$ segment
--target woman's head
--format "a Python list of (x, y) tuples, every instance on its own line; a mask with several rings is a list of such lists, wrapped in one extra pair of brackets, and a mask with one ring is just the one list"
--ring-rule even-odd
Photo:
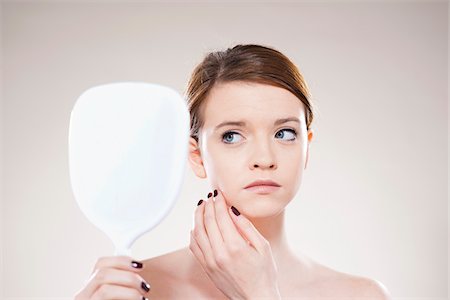
[[(209, 53), (194, 70), (185, 92), (191, 119), (189, 160), (194, 173), (201, 178), (208, 178), (212, 187), (219, 188), (224, 194), (225, 198), (250, 218), (268, 217), (280, 213), (295, 195), (301, 183), (302, 175), (309, 156), (309, 143), (312, 138), (311, 124), (313, 119), (313, 110), (308, 89), (303, 77), (297, 68), (285, 55), (274, 49), (258, 45), (238, 45), (227, 50)], [(247, 184), (260, 179), (269, 179), (281, 185), (276, 191), (264, 194), (244, 189)], [(243, 122), (246, 124), (231, 124), (218, 127), (222, 122)], [(295, 120), (283, 120), (291, 118)]]

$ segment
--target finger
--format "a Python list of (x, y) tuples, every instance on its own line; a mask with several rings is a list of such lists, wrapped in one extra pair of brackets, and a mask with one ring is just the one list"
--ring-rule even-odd
[(86, 286), (85, 290), (88, 295), (96, 294), (94, 293), (105, 284), (110, 285), (116, 285), (131, 288), (133, 288), (142, 294), (147, 293), (151, 288), (149, 284), (138, 274), (131, 272), (117, 269), (109, 268), (99, 268), (93, 275)]
[(128, 256), (109, 256), (107, 257), (99, 257), (91, 273), (92, 274), (97, 270), (101, 268), (114, 268), (119, 269), (136, 272), (139, 272), (146, 267), (142, 262), (137, 261), (132, 258)]
[(193, 231), (191, 229), (190, 234), (190, 243), (189, 248), (193, 254), (202, 266), (202, 267), (206, 266), (206, 264), (204, 256), (195, 239), (193, 235)]
[(221, 231), (225, 245), (230, 246), (248, 246), (246, 241), (239, 232), (230, 215), (226, 201), (222, 192), (217, 188), (217, 196), (213, 199), (215, 199), (215, 209), (216, 217), (219, 229)]
[(209, 240), (205, 229), (204, 222), (204, 213), (206, 204), (212, 199), (207, 199), (197, 207), (195, 212), (194, 221), (193, 237), (197, 243), (198, 246), (204, 257), (207, 266), (215, 266), (215, 261)]
[[(250, 243), (259, 253), (263, 253), (268, 249), (269, 243), (264, 237), (245, 216), (241, 214), (236, 208), (232, 206), (230, 215), (240, 231), (244, 236)], [(234, 213), (233, 208), (235, 209), (236, 213)]]
[(135, 289), (130, 288), (116, 285), (105, 284), (100, 287), (94, 294), (91, 299), (94, 300), (117, 300), (121, 299), (128, 300), (142, 299), (143, 296)]
[(218, 226), (215, 213), (215, 203), (213, 198), (211, 197), (209, 201), (205, 204), (204, 220), (206, 232), (213, 252), (215, 258), (221, 255), (224, 249), (224, 243), (223, 238)]

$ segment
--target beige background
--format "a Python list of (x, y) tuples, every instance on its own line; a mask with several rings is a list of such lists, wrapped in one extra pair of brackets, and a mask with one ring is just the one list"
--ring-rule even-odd
[[(3, 1), (1, 5), (2, 95), (0, 108), (1, 156), (1, 291), (4, 299), (69, 299), (83, 285), (98, 257), (112, 255), (114, 250), (111, 242), (82, 215), (74, 199), (69, 183), (67, 143), (70, 112), (76, 99), (87, 88), (107, 82), (133, 80), (160, 83), (183, 91), (191, 71), (207, 51), (222, 49), (238, 43), (261, 43), (280, 49), (297, 64), (308, 82), (316, 105), (315, 135), (309, 165), (299, 192), (288, 208), (288, 234), (294, 247), (322, 263), (341, 271), (377, 279), (385, 285), (396, 299), (447, 299), (448, 291), (448, 8), (448, 2), (364, 2), (216, 3), (187, 3), (63, 1)], [(193, 211), (198, 200), (208, 192), (207, 182), (197, 179), (188, 167), (179, 201), (166, 219), (153, 231), (140, 238), (132, 248), (134, 258), (145, 259), (188, 245)]]

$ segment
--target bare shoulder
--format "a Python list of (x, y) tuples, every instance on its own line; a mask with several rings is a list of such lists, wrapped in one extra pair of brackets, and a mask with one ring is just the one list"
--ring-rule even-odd
[(347, 299), (384, 300), (392, 300), (392, 297), (386, 287), (378, 280), (362, 276), (354, 275), (334, 270), (327, 267), (322, 267), (322, 279), (318, 285), (324, 287), (325, 284), (328, 291), (333, 291), (334, 296), (339, 295), (343, 299)]
[(357, 297), (364, 297), (365, 299), (384, 300), (392, 300), (392, 297), (383, 283), (375, 279), (359, 276), (345, 274), (348, 278), (348, 283), (350, 288), (354, 291), (354, 295)]
[[(168, 253), (150, 258), (142, 261), (145, 267), (145, 268), (140, 275), (150, 284), (151, 288), (150, 292), (147, 298), (160, 298), (169, 299), (176, 298), (175, 291), (172, 286), (178, 286), (179, 289), (184, 288), (179, 285), (183, 283), (180, 279), (182, 269), (180, 253), (180, 250), (176, 250)], [(176, 271), (178, 265), (179, 272)]]
[(150, 266), (159, 268), (163, 268), (169, 271), (171, 266), (172, 266), (172, 263), (182, 258), (181, 257), (181, 256), (183, 249), (180, 249), (170, 252), (144, 260), (143, 262), (146, 266)]
[(147, 298), (152, 299), (185, 299), (185, 295), (199, 295), (198, 287), (202, 285), (202, 279), (204, 279), (204, 275), (200, 266), (192, 268), (187, 257), (189, 254), (189, 248), (182, 248), (177, 250), (147, 259), (143, 261), (145, 268), (141, 275), (151, 286), (150, 292)]

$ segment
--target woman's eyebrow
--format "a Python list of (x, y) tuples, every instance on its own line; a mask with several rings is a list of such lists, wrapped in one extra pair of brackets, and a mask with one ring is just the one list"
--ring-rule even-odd
[[(215, 131), (224, 126), (231, 125), (236, 126), (245, 127), (246, 125), (245, 121), (224, 121), (216, 126), (214, 130)], [(300, 124), (300, 122), (298, 118), (296, 117), (287, 117), (289, 118), (285, 118), (279, 119), (274, 122), (274, 126), (285, 123), (291, 121), (292, 121), (296, 122)]]

